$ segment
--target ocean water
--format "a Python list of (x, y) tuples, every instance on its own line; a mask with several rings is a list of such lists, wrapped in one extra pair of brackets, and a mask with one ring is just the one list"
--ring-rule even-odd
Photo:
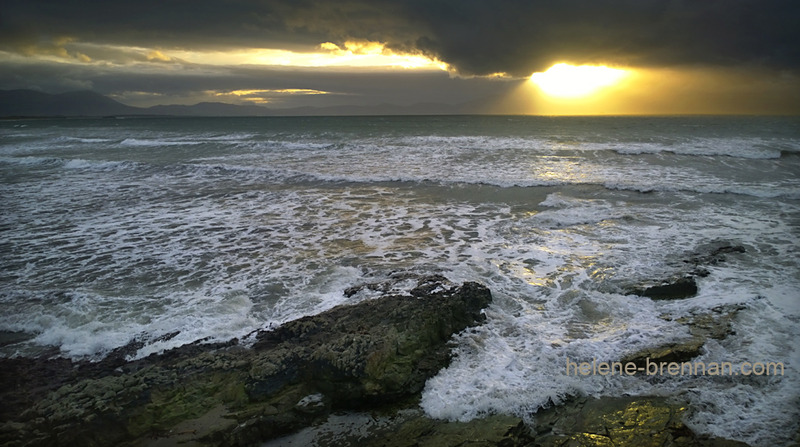
[[(421, 406), (432, 416), (462, 421), (499, 411), (535, 419), (535, 410), (576, 395), (679, 395), (698, 409), (686, 421), (694, 430), (762, 445), (786, 444), (797, 434), (800, 409), (800, 119), (783, 117), (465, 117), (171, 118), (0, 121), (0, 327), (2, 356), (53, 355), (97, 359), (135, 339), (144, 343), (137, 358), (190, 342), (227, 340), (344, 303), (373, 298), (364, 293), (347, 298), (342, 290), (353, 285), (382, 280), (397, 272), (442, 273), (455, 282), (478, 281), (490, 287), (495, 298), (484, 325), (457, 336), (454, 363), (426, 384)], [(687, 328), (676, 320), (728, 305), (741, 307), (732, 325), (735, 333), (723, 340), (709, 340), (699, 361), (783, 362), (783, 376), (689, 376), (664, 378), (566, 375), (566, 361), (614, 361), (639, 350), (690, 337)], [(720, 244), (742, 246), (746, 252), (729, 254), (698, 281), (698, 296), (678, 301), (656, 301), (622, 292), (631, 285), (681, 274), (688, 268), (683, 261)]]

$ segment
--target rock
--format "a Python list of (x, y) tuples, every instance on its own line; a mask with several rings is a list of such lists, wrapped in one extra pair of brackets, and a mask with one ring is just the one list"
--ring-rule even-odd
[[(721, 340), (730, 335), (736, 334), (732, 328), (732, 323), (738, 312), (747, 308), (747, 306), (740, 304), (732, 304), (714, 307), (709, 312), (701, 312), (692, 316), (682, 317), (675, 320), (680, 323), (688, 325), (692, 335), (706, 339), (710, 338), (718, 340)], [(661, 317), (671, 319), (667, 314)]]
[(556, 407), (541, 411), (534, 416), (533, 441), (526, 445), (543, 447), (568, 446), (613, 446), (628, 447), (651, 446), (713, 446), (746, 447), (745, 443), (718, 438), (712, 438), (696, 434), (682, 423), (683, 417), (690, 410), (684, 402), (672, 402), (662, 397), (608, 397), (599, 399), (579, 398)]
[(532, 439), (524, 428), (524, 424), (520, 418), (506, 415), (493, 415), (467, 422), (455, 422), (433, 419), (425, 415), (418, 407), (415, 401), (407, 407), (394, 411), (382, 413), (346, 412), (333, 414), (324, 422), (265, 444), (263, 447), (280, 447), (288, 445), (314, 445), (320, 447), (357, 446), (406, 447), (438, 447), (471, 445), (480, 446), (484, 445), (510, 447), (526, 445)]
[(704, 276), (709, 273), (705, 270), (703, 266), (710, 265), (716, 265), (727, 260), (726, 254), (741, 253), (746, 253), (745, 247), (741, 245), (736, 245), (727, 241), (716, 241), (704, 246), (698, 247), (695, 252), (682, 262), (694, 268), (694, 273), (698, 276)]
[(252, 445), (323, 420), (332, 409), (366, 409), (382, 407), (417, 395), (427, 380), (450, 362), (448, 342), (453, 335), (483, 320), (482, 310), (492, 301), (488, 288), (472, 282), (457, 287), (441, 276), (419, 278), (411, 293), (385, 296), (334, 309), (284, 324), (273, 331), (259, 333), (252, 348), (242, 347), (237, 340), (214, 344), (195, 343), (135, 361), (126, 361), (130, 346), (97, 363), (75, 362), (63, 359), (0, 359), (2, 413), (5, 422), (0, 431), (0, 444), (20, 446), (59, 445), (118, 445), (123, 444)]
[(303, 397), (295, 406), (295, 410), (307, 414), (313, 415), (326, 413), (328, 412), (330, 405), (329, 401), (323, 394), (317, 393)]
[(735, 245), (725, 241), (717, 241), (697, 248), (695, 252), (688, 254), (675, 267), (681, 271), (666, 280), (644, 282), (639, 284), (623, 287), (623, 293), (629, 295), (637, 295), (647, 297), (656, 300), (669, 300), (691, 298), (698, 293), (696, 277), (707, 277), (710, 273), (706, 266), (715, 265), (726, 261), (726, 254), (747, 252), (742, 245)]
[(675, 362), (680, 363), (689, 361), (702, 353), (702, 348), (705, 343), (705, 339), (701, 337), (693, 336), (687, 340), (682, 342), (659, 346), (650, 349), (646, 349), (621, 359), (621, 363), (624, 364), (631, 362), (637, 365), (637, 367), (644, 367), (648, 362), (659, 364), (663, 362)]
[(420, 292), (413, 298), (405, 296), (389, 296), (376, 300), (365, 301), (355, 306), (339, 307), (313, 317), (307, 317), (285, 324), (274, 331), (260, 333), (254, 351), (272, 350), (277, 354), (256, 359), (250, 373), (252, 379), (248, 385), (248, 391), (253, 397), (265, 392), (270, 393), (291, 383), (302, 381), (321, 391), (337, 402), (350, 400), (361, 402), (366, 399), (413, 394), (421, 390), (426, 380), (447, 364), (449, 353), (446, 343), (450, 336), (484, 319), (481, 310), (489, 304), (491, 297), (488, 289), (475, 283), (468, 283), (456, 288), (435, 280), (438, 286), (432, 287), (430, 278), (422, 278), (419, 283), (431, 291), (425, 295)]
[(30, 340), (35, 338), (36, 334), (29, 333), (18, 331), (4, 331), (0, 330), (0, 348), (11, 345)]
[(683, 402), (674, 402), (662, 397), (634, 397), (574, 398), (561, 405), (542, 410), (532, 416), (534, 424), (528, 425), (519, 417), (497, 414), (462, 423), (429, 418), (414, 405), (385, 414), (347, 413), (334, 414), (322, 423), (268, 443), (263, 447), (277, 447), (289, 445), (314, 445), (318, 447), (337, 447), (343, 445), (394, 447), (430, 447), (483, 446), (487, 445), (503, 447), (612, 446), (630, 447), (651, 446), (692, 446), (743, 447), (747, 444), (729, 440), (698, 435), (683, 423), (683, 417), (692, 410)]
[[(645, 366), (648, 361), (657, 363), (666, 362), (675, 362), (679, 363), (686, 362), (702, 354), (702, 349), (708, 339), (720, 340), (733, 333), (732, 323), (737, 313), (746, 307), (739, 305), (727, 305), (714, 308), (709, 311), (686, 317), (682, 317), (673, 320), (679, 322), (688, 326), (691, 337), (681, 342), (661, 345), (634, 353), (621, 359), (622, 363), (632, 362), (641, 367)], [(669, 315), (664, 315), (660, 317), (669, 320), (674, 319)]]
[(634, 289), (628, 293), (644, 296), (656, 300), (668, 300), (688, 298), (696, 295), (698, 290), (694, 276), (687, 276), (668, 281), (656, 286), (652, 286), (641, 289)]

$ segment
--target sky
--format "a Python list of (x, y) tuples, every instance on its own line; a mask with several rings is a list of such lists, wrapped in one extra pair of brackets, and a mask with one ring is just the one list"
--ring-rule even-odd
[(0, 89), (31, 89), (52, 93), (90, 89), (129, 105), (190, 104), (206, 101), (261, 105), (276, 109), (317, 106), (437, 103), (451, 105), (467, 104), (467, 109), (488, 113), (531, 114), (585, 114), (800, 113), (800, 0), (423, 0), (148, 0), (126, 1), (72, 0), (0, 0)]

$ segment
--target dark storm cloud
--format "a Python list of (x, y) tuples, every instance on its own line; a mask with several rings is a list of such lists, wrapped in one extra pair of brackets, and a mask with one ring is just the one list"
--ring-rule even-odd
[(635, 65), (662, 66), (692, 64), (725, 65), (763, 65), (775, 68), (797, 68), (800, 63), (800, 27), (796, 26), (800, 17), (800, 1), (711, 0), (662, 1), (644, 0), (618, 0), (504, 1), (488, 3), (467, 0), (450, 2), (450, 8), (441, 2), (430, 3), (422, 1), (409, 10), (415, 20), (426, 23), (433, 32), (418, 44), (467, 72), (482, 73), (501, 71), (523, 75), (545, 68), (557, 60), (577, 63), (608, 62)]
[(236, 46), (266, 46), (276, 44), (287, 47), (318, 44), (323, 36), (310, 32), (289, 31), (284, 23), (284, 18), (274, 10), (278, 5), (268, 1), (246, 0), (219, 1), (203, 0), (192, 1), (174, 0), (106, 1), (84, 0), (65, 1), (61, 0), (4, 0), (0, 15), (0, 43), (7, 48), (32, 46), (65, 36), (85, 41), (108, 44), (194, 48), (220, 48)]
[(598, 62), (655, 66), (698, 64), (725, 66), (749, 65), (792, 70), (800, 68), (800, 3), (795, 0), (546, 0), (404, 0), (346, 1), (294, 0), (174, 1), (164, 0), (118, 1), (62, 0), (22, 1), (4, 0), (0, 15), (0, 49), (19, 51), (34, 48), (59, 37), (69, 37), (88, 42), (167, 48), (220, 48), (240, 46), (267, 48), (308, 49), (324, 41), (342, 42), (347, 39), (366, 39), (388, 43), (391, 48), (428, 54), (448, 63), (463, 74), (485, 74), (505, 72), (524, 77), (557, 61), (580, 63)]

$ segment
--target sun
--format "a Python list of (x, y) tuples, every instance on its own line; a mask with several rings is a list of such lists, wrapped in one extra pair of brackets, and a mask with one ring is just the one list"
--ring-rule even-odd
[(546, 95), (559, 98), (572, 99), (585, 97), (593, 94), (604, 88), (617, 84), (627, 76), (627, 71), (620, 69), (612, 68), (605, 66), (593, 66), (587, 65), (575, 66), (564, 63), (560, 63), (553, 66), (546, 71), (532, 74), (530, 79)]

